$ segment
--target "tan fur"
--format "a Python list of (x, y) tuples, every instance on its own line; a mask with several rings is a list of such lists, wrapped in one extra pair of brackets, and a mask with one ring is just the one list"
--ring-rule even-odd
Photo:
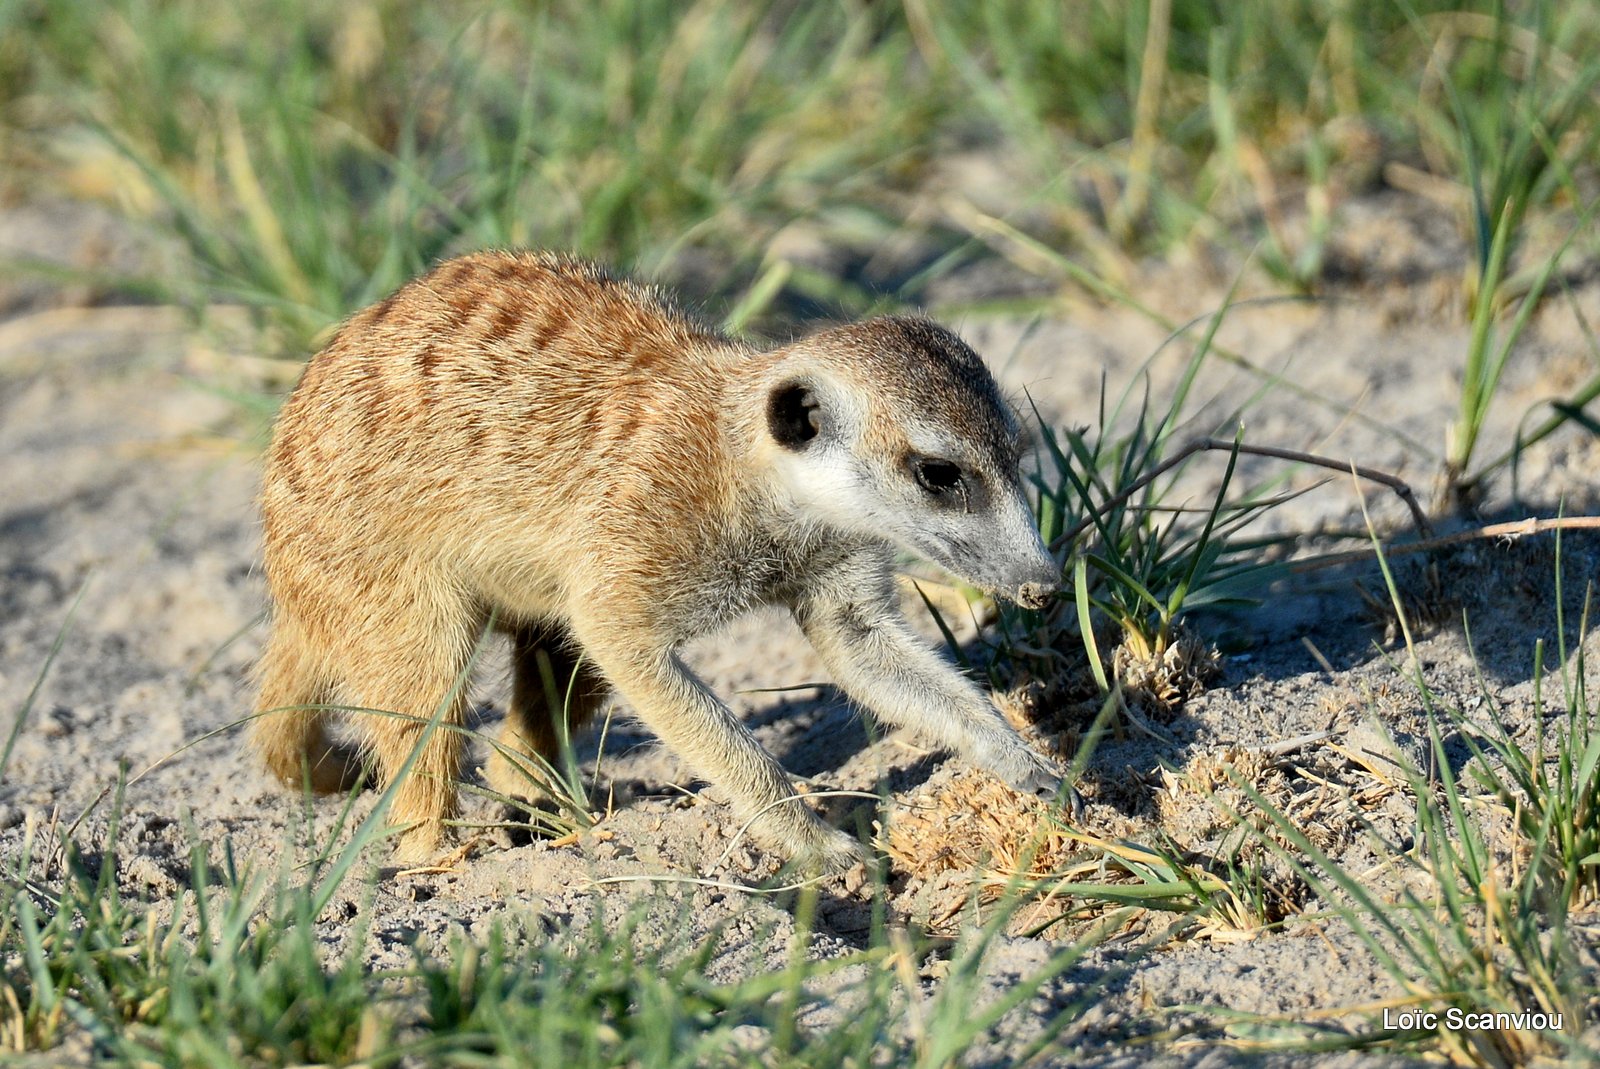
[[(541, 650), (564, 683), (582, 654), (575, 719), (592, 714), (609, 682), (672, 750), (728, 792), (745, 814), (770, 806), (761, 827), (788, 852), (833, 865), (848, 861), (858, 848), (821, 825), (796, 799), (782, 770), (676, 657), (681, 642), (763, 602), (790, 603), (820, 649), (851, 644), (820, 624), (887, 573), (887, 554), (865, 540), (807, 520), (771, 475), (783, 452), (765, 431), (766, 397), (804, 346), (761, 353), (695, 324), (649, 288), (611, 278), (593, 265), (551, 255), (489, 252), (450, 261), (350, 319), (307, 369), (278, 419), (264, 474), (265, 562), (275, 606), (273, 631), (261, 664), (254, 744), (278, 778), (324, 791), (349, 787), (357, 764), (325, 737), (323, 714), (303, 706), (333, 703), (401, 715), (355, 714), (381, 777), (392, 780), (441, 704), (446, 727), (432, 734), (394, 801), (390, 819), (402, 827), (401, 856), (424, 859), (438, 850), (461, 770), (464, 670), (490, 613), (514, 638), (515, 694), (502, 742), (516, 751), (556, 756), (537, 663)], [(991, 729), (964, 679), (896, 645), (891, 661), (917, 656), (963, 708), (939, 742), (1020, 769), (1010, 740)], [(874, 346), (870, 323), (838, 345), (868, 361)], [(899, 434), (891, 420), (875, 416), (867, 440), (886, 450)], [(507, 761), (495, 759), (490, 782), (513, 789)], [(880, 708), (890, 720), (930, 722), (929, 716)], [(844, 585), (830, 601), (810, 594), (827, 581)], [(866, 669), (865, 690), (896, 667)]]

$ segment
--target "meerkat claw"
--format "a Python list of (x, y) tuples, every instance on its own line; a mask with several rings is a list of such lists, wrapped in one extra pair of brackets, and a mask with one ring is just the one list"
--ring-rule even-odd
[(1072, 785), (1067, 788), (1067, 803), (1068, 811), (1074, 823), (1081, 823), (1084, 817), (1086, 807), (1084, 798), (1076, 786)]
[(1066, 773), (1056, 765), (1030, 751), (1031, 761), (1026, 771), (1014, 778), (1007, 777), (1008, 785), (1021, 794), (1031, 796), (1047, 802), (1064, 801), (1068, 811), (1076, 822), (1084, 816), (1085, 803), (1075, 785), (1066, 782)]

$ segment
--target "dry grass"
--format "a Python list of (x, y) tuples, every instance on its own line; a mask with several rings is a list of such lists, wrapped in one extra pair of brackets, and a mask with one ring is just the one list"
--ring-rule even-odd
[[(1101, 915), (1108, 906), (1134, 907), (1118, 919), (1180, 915), (1176, 931), (1187, 937), (1237, 942), (1274, 929), (1301, 910), (1309, 896), (1306, 882), (1280, 857), (1298, 835), (1324, 853), (1340, 854), (1361, 839), (1372, 814), (1398, 789), (1392, 779), (1356, 759), (1365, 752), (1358, 738), (1342, 746), (1319, 733), (1262, 747), (1226, 746), (1194, 752), (1181, 767), (1166, 767), (1128, 792), (1083, 784), (1091, 800), (1081, 821), (1069, 821), (1060, 809), (1018, 794), (988, 774), (970, 769), (947, 770), (896, 801), (880, 830), (880, 845), (923, 897), (926, 922), (933, 930), (955, 930), (969, 904), (997, 901), (1021, 886), (1034, 896), (1035, 908), (1017, 913), (1016, 929)], [(1277, 820), (1291, 821), (1295, 836), (1283, 835)]]

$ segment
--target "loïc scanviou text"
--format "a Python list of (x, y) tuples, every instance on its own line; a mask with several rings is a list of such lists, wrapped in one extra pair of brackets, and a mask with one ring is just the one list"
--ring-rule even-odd
[(1451, 1007), (1443, 1011), (1383, 1009), (1383, 1028), (1404, 1031), (1435, 1030), (1442, 1028), (1449, 1031), (1488, 1031), (1492, 1030), (1559, 1031), (1564, 1027), (1563, 1014), (1531, 1010), (1517, 1012), (1499, 1011), (1474, 1012), (1456, 1007)]

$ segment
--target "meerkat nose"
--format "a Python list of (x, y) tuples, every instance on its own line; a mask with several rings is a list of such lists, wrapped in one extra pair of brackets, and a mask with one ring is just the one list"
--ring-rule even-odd
[(1021, 578), (1015, 597), (1016, 602), (1023, 607), (1036, 610), (1045, 608), (1059, 591), (1062, 584), (1062, 568), (1048, 553), (1041, 553), (1040, 558), (1029, 567)]
[(1057, 579), (1046, 582), (1032, 582), (1023, 584), (1019, 589), (1016, 596), (1017, 603), (1026, 609), (1040, 610), (1046, 608), (1054, 596), (1059, 592), (1060, 584)]

